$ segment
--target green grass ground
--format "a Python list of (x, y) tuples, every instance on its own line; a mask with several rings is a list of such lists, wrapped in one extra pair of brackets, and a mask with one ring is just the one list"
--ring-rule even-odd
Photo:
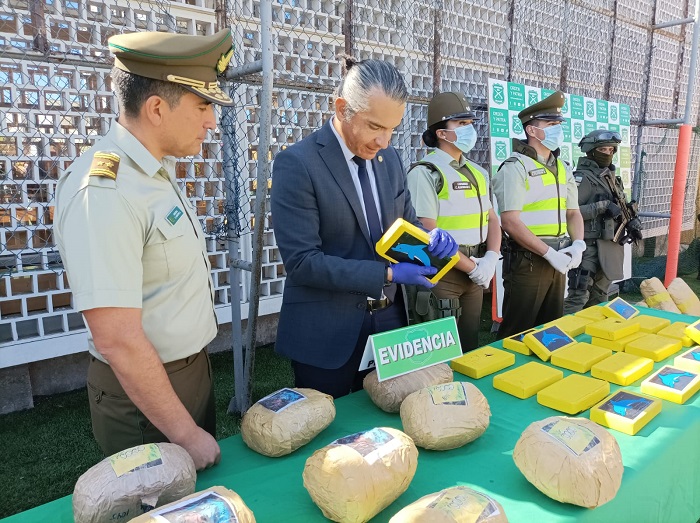
[[(52, 396), (35, 398), (35, 407), (30, 410), (0, 416), (0, 437), (4, 455), (0, 463), (0, 519), (72, 493), (76, 481), (81, 474), (103, 458), (92, 436), (87, 396), (85, 389)], [(240, 417), (227, 415), (228, 404), (233, 391), (233, 362), (229, 352), (212, 355), (217, 403), (217, 438), (222, 439), (238, 433), (240, 429)], [(253, 399), (254, 401), (280, 388), (293, 385), (291, 368), (288, 361), (277, 356), (271, 346), (258, 348), (255, 362)], [(480, 345), (488, 344), (495, 339), (491, 334), (490, 305), (489, 300), (483, 307), (480, 336)], [(684, 278), (696, 294), (700, 295), (700, 281), (695, 274)], [(620, 295), (633, 304), (643, 299), (637, 290)]]

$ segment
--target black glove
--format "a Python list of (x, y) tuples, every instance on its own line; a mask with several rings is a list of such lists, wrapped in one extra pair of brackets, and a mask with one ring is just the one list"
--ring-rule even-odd
[(635, 241), (642, 239), (642, 232), (643, 226), (641, 222), (638, 218), (634, 218), (634, 219), (630, 221), (627, 225), (627, 230), (630, 237)]
[(605, 218), (610, 218), (617, 219), (622, 215), (622, 211), (620, 207), (612, 201), (608, 201), (608, 205), (604, 213)]

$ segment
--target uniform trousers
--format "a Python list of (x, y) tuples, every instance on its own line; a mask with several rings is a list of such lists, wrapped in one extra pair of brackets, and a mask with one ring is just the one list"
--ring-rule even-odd
[(498, 339), (509, 337), (539, 325), (556, 319), (562, 316), (564, 299), (565, 283), (565, 275), (558, 272), (543, 258), (529, 251), (518, 249), (513, 252), (509, 271), (504, 271), (504, 288), (503, 319), (498, 332)]
[(454, 269), (446, 273), (432, 290), (433, 294), (440, 299), (458, 299), (461, 307), (461, 314), (457, 322), (459, 336), (463, 353), (479, 347), (478, 337), (483, 299), (483, 289), (472, 281), (465, 272)]
[[(107, 456), (133, 446), (149, 443), (168, 442), (167, 437), (158, 430), (134, 404), (126, 394), (110, 366), (91, 356), (88, 371), (87, 386), (88, 390), (93, 432), (100, 447)], [(211, 366), (206, 348), (189, 357), (164, 364), (166, 372), (176, 394), (194, 420), (196, 424), (214, 436), (216, 431), (216, 414)]]
[[(407, 316), (400, 287), (395, 297), (395, 302), (383, 309), (372, 311), (365, 311), (363, 321), (355, 347), (348, 361), (338, 369), (326, 369), (292, 360), (292, 368), (294, 372), (295, 387), (311, 388), (330, 395), (337, 398), (362, 389), (364, 377), (373, 369), (358, 371), (364, 352), (367, 340), (370, 335), (396, 329), (407, 325)], [(331, 345), (328, 350), (333, 350)]]

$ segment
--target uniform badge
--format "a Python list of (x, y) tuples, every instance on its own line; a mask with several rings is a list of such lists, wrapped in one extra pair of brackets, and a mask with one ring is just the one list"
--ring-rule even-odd
[(116, 181), (120, 158), (117, 154), (109, 152), (96, 152), (94, 155), (89, 172), (89, 176), (97, 176), (106, 177)]
[(216, 65), (216, 70), (217, 74), (222, 74), (227, 68), (232, 56), (234, 51), (233, 46), (228, 52), (222, 53)]
[(166, 218), (169, 223), (171, 223), (171, 225), (175, 225), (179, 219), (183, 216), (184, 212), (179, 206), (175, 206), (169, 213)]
[(534, 177), (536, 177), (544, 175), (546, 173), (546, 169), (544, 168), (537, 168), (539, 169), (535, 169), (528, 172), (529, 176)]
[(457, 191), (464, 190), (471, 190), (472, 186), (471, 182), (467, 181), (463, 181), (459, 182), (453, 182), (452, 186), (453, 190)]
[(577, 185), (580, 185), (583, 179), (583, 175), (575, 175), (574, 177)]
[(380, 156), (378, 156), (378, 160), (380, 163), (383, 162), (383, 158), (380, 154)]

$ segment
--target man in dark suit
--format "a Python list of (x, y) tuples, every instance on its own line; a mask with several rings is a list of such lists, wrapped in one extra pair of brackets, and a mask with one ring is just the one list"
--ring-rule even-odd
[[(375, 60), (357, 61), (345, 58), (346, 73), (335, 95), (335, 116), (307, 138), (279, 153), (274, 160), (271, 206), (276, 238), (287, 274), (275, 351), (292, 359), (296, 386), (313, 388), (338, 397), (360, 389), (365, 372), (358, 372), (367, 338), (371, 334), (406, 326), (407, 320), (402, 289), (396, 284), (433, 285), (425, 278), (434, 274), (436, 269), (408, 263), (387, 264), (376, 256), (375, 245), (384, 230), (400, 217), (420, 227), (406, 185), (406, 174), (398, 153), (389, 145), (392, 133), (403, 117), (408, 93), (402, 77), (392, 64)], [(439, 229), (430, 232), (429, 252), (438, 257), (452, 256), (458, 247), (450, 235)]]

